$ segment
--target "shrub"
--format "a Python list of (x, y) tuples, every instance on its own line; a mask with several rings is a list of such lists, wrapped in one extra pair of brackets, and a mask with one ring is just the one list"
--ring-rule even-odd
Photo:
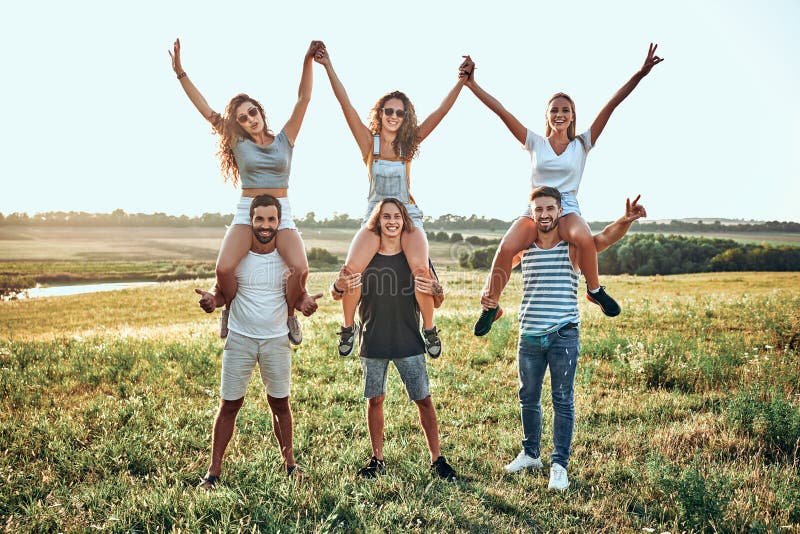
[(772, 389), (763, 390), (757, 387), (752, 387), (747, 390), (740, 392), (734, 399), (730, 401), (726, 413), (727, 420), (735, 429), (760, 441), (769, 449), (776, 453), (796, 458), (800, 447), (800, 410), (784, 399), (782, 392)]

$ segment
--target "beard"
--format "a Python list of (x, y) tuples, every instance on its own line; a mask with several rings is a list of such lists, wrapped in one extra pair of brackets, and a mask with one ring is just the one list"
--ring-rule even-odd
[(264, 244), (268, 244), (274, 239), (277, 234), (276, 230), (271, 231), (271, 233), (267, 236), (263, 236), (259, 233), (263, 228), (256, 229), (258, 228), (253, 228), (253, 232), (256, 239), (259, 243)]
[(543, 227), (537, 220), (537, 228), (540, 233), (549, 233), (555, 230), (557, 230), (559, 219), (555, 218), (547, 227)]

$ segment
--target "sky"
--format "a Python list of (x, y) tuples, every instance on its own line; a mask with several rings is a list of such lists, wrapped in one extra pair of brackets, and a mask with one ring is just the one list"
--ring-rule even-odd
[[(197, 215), (207, 212), (233, 213), (239, 192), (221, 179), (211, 128), (190, 103), (173, 74), (168, 53), (176, 36), (182, 39), (183, 67), (214, 109), (221, 111), (232, 96), (243, 91), (260, 100), (276, 133), (287, 120), (295, 103), (303, 56), (312, 38), (324, 40), (338, 74), (362, 118), (381, 95), (396, 88), (408, 93), (420, 118), (429, 115), (455, 83), (462, 54), (471, 54), (476, 63), (476, 80), (532, 131), (543, 134), (545, 106), (550, 95), (561, 90), (575, 98), (578, 131), (586, 131), (604, 103), (640, 68), (650, 42), (659, 43), (657, 54), (665, 58), (614, 113), (587, 162), (578, 198), (586, 220), (612, 220), (622, 213), (626, 197), (640, 194), (651, 219), (698, 217), (800, 221), (800, 38), (800, 3), (795, 0), (723, 0), (658, 2), (577, 0), (568, 4), (552, 1), (437, 2), (413, 0), (400, 3), (359, 2), (237, 2), (231, 7), (207, 1), (121, 2), (15, 2), (4, 7), (4, 29), (0, 36), (0, 96), (7, 122), (0, 134), (0, 213), (60, 211), (109, 212), (118, 208), (131, 212)], [(522, 210), (530, 188), (530, 157), (496, 116), (465, 87), (450, 113), (424, 142), (411, 170), (412, 192), (425, 215), (460, 214), (512, 219)], [(289, 194), (295, 217), (314, 212), (318, 219), (342, 212), (360, 217), (366, 206), (367, 172), (321, 65), (315, 65), (313, 96), (294, 150)]]

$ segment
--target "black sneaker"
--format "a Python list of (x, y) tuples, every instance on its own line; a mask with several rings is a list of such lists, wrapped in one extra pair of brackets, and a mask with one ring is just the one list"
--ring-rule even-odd
[(339, 335), (338, 351), (340, 356), (345, 357), (350, 355), (353, 349), (355, 344), (356, 329), (355, 324), (348, 327), (341, 326), (338, 336)]
[(439, 478), (448, 482), (454, 482), (458, 479), (455, 471), (447, 462), (444, 456), (439, 456), (430, 466), (432, 474), (439, 477)]
[(200, 483), (197, 488), (208, 492), (216, 489), (216, 485), (220, 482), (219, 476), (215, 476), (207, 474), (202, 478)]
[(482, 311), (480, 316), (474, 326), (474, 335), (479, 337), (487, 334), (491, 329), (493, 323), (498, 313), (499, 307), (495, 308), (490, 308)]
[(620, 314), (621, 308), (615, 300), (604, 291), (604, 286), (600, 286), (599, 290), (594, 293), (587, 291), (586, 296), (589, 301), (600, 306), (603, 313), (607, 316), (614, 317)]
[(435, 326), (429, 330), (423, 329), (423, 335), (427, 353), (432, 358), (438, 358), (441, 354), (442, 347), (437, 328)]
[(296, 464), (291, 466), (287, 466), (286, 469), (287, 477), (295, 480), (299, 482), (303, 482), (308, 478), (304, 471), (299, 465)]
[(373, 455), (367, 465), (358, 470), (357, 476), (363, 479), (371, 479), (376, 477), (385, 473), (385, 461), (378, 459)]

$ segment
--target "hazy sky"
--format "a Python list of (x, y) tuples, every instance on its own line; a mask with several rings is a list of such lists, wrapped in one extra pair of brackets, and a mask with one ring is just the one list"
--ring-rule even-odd
[[(430, 114), (454, 83), (462, 54), (469, 53), (477, 63), (476, 79), (528, 127), (543, 134), (545, 102), (552, 93), (563, 90), (575, 98), (579, 132), (587, 129), (603, 104), (641, 65), (650, 41), (659, 43), (658, 54), (665, 58), (616, 111), (588, 160), (578, 199), (588, 221), (616, 218), (627, 196), (641, 193), (651, 218), (705, 217), (800, 220), (800, 38), (800, 2), (795, 0), (745, 1), (602, 2), (577, 0), (568, 8), (561, 2), (460, 2), (408, 1), (381, 8), (380, 2), (236, 2), (234, 10), (212, 2), (16, 2), (5, 5), (0, 43), (0, 98), (8, 121), (0, 136), (0, 213), (60, 210), (154, 212), (195, 215), (205, 212), (232, 213), (239, 192), (222, 182), (210, 128), (186, 98), (171, 69), (167, 51), (177, 35), (182, 39), (184, 68), (214, 108), (221, 112), (231, 95), (244, 91), (261, 100), (276, 133), (287, 120), (295, 101), (303, 55), (311, 39), (325, 40), (335, 68), (363, 118), (376, 99), (387, 91), (400, 88), (410, 96), (421, 118)], [(426, 215), (473, 214), (512, 219), (524, 204), (530, 181), (530, 158), (496, 116), (464, 88), (453, 109), (423, 145), (412, 167), (412, 192)], [(296, 215), (362, 214), (368, 187), (364, 165), (321, 66), (315, 65), (315, 85), (311, 103), (295, 147), (289, 193)]]

